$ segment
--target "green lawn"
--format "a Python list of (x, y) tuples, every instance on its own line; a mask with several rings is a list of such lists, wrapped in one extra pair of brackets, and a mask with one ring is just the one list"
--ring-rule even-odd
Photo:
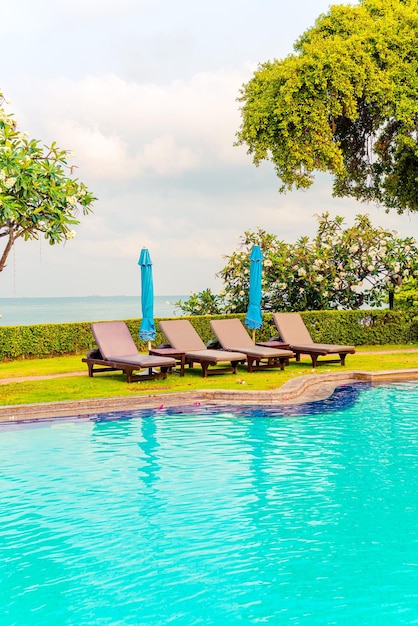
[[(184, 379), (175, 374), (169, 375), (166, 380), (148, 380), (128, 384), (123, 374), (111, 372), (97, 375), (93, 378), (87, 377), (87, 366), (81, 362), (81, 355), (55, 358), (12, 361), (0, 364), (0, 380), (24, 377), (84, 372), (85, 375), (68, 376), (43, 380), (33, 380), (0, 384), (1, 405), (21, 404), (129, 396), (136, 396), (142, 394), (163, 394), (169, 392), (216, 389), (231, 389), (268, 390), (278, 388), (285, 382), (295, 377), (342, 370), (340, 364), (326, 364), (313, 371), (309, 360), (306, 356), (300, 364), (292, 360), (286, 370), (273, 369), (249, 374), (244, 366), (238, 368), (238, 375), (228, 374), (213, 375), (203, 379), (200, 367), (186, 370)], [(363, 346), (358, 349), (355, 355), (347, 355), (345, 371), (356, 370), (368, 371), (394, 369), (418, 368), (418, 352), (406, 352), (413, 348), (418, 349), (418, 345), (392, 346)], [(387, 349), (399, 351), (394, 354), (383, 354)], [(362, 354), (372, 350), (374, 354)]]

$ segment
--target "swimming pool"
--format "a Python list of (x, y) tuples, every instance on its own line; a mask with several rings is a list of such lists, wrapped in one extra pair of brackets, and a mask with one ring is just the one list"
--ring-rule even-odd
[(114, 415), (101, 415), (95, 420), (64, 420), (21, 427), (9, 425), (1, 429), (0, 498), (0, 603), (3, 625), (178, 625), (289, 624), (296, 625), (361, 624), (386, 625), (418, 623), (418, 499), (417, 495), (418, 385), (414, 382), (374, 387), (363, 385), (340, 387), (328, 401), (284, 408), (258, 407), (199, 407), (136, 412), (117, 420)]

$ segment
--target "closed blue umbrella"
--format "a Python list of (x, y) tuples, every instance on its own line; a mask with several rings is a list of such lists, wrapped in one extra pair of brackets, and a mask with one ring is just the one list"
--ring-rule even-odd
[(139, 333), (139, 337), (143, 340), (148, 341), (148, 349), (151, 345), (151, 341), (155, 339), (156, 335), (156, 331), (154, 321), (154, 293), (152, 271), (152, 261), (148, 249), (143, 248), (138, 262), (141, 268), (141, 294), (142, 316), (141, 324)]
[(249, 304), (247, 314), (245, 319), (245, 323), (249, 328), (253, 330), (253, 339), (255, 334), (255, 330), (262, 326), (261, 300), (262, 296), (262, 267), (263, 255), (259, 245), (254, 245), (250, 255), (250, 276), (249, 299)]

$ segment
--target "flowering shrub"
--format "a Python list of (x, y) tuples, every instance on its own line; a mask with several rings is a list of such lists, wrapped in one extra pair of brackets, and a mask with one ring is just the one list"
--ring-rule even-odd
[(222, 298), (212, 293), (210, 289), (207, 289), (197, 294), (192, 294), (190, 298), (185, 302), (179, 301), (173, 304), (175, 307), (187, 315), (215, 315), (223, 312)]
[[(378, 227), (373, 227), (367, 215), (357, 215), (352, 226), (345, 229), (343, 217), (330, 218), (328, 212), (318, 216), (318, 230), (315, 238), (302, 237), (293, 244), (287, 244), (263, 230), (245, 232), (236, 251), (225, 257), (227, 264), (218, 274), (223, 280), (224, 288), (216, 301), (216, 310), (207, 312), (241, 313), (247, 311), (249, 284), (249, 256), (253, 245), (258, 244), (264, 254), (262, 310), (269, 311), (356, 309), (366, 306), (377, 307), (387, 303), (393, 308), (394, 298), (403, 282), (418, 276), (418, 251), (413, 238), (401, 239), (397, 233)], [(189, 314), (201, 314), (199, 294), (195, 294), (185, 303), (178, 303), (179, 307)], [(204, 293), (206, 301), (217, 298), (207, 289)]]

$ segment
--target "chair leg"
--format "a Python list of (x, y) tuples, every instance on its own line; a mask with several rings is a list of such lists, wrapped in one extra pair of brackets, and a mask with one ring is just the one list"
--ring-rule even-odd
[(206, 363), (202, 362), (201, 364), (202, 370), (202, 374), (205, 379), (208, 375), (208, 369), (209, 365)]

